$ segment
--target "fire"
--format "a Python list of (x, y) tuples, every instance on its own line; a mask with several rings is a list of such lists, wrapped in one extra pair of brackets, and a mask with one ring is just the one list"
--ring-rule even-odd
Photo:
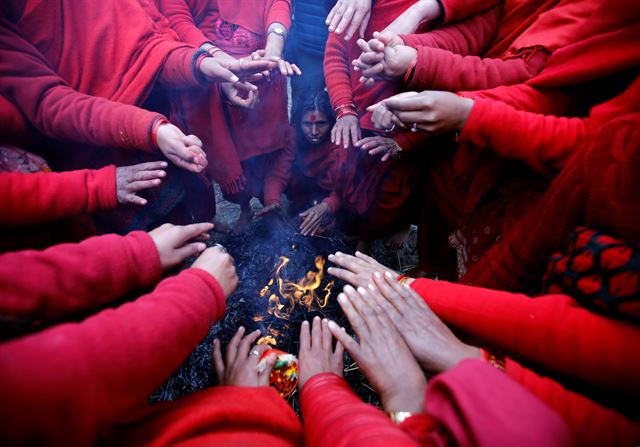
[(315, 270), (310, 270), (296, 282), (291, 281), (282, 277), (282, 270), (291, 261), (286, 256), (280, 256), (280, 260), (276, 266), (274, 275), (259, 293), (259, 297), (268, 297), (268, 313), (280, 319), (288, 320), (297, 305), (305, 306), (308, 311), (317, 308), (324, 308), (327, 304), (335, 281), (329, 281), (326, 286), (320, 289), (324, 274), (325, 259), (319, 255), (315, 259)]

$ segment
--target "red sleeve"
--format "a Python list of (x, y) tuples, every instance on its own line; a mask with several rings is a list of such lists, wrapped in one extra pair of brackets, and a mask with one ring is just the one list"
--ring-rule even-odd
[(272, 23), (276, 22), (280, 23), (285, 26), (286, 29), (289, 29), (291, 25), (291, 0), (275, 0), (271, 5), (267, 14), (266, 18), (265, 31)]
[(195, 70), (197, 58), (204, 53), (193, 48), (185, 47), (181, 47), (172, 51), (168, 56), (163, 66), (160, 76), (160, 81), (165, 85), (170, 88), (202, 87), (205, 82), (203, 77), (197, 75)]
[(330, 209), (332, 214), (334, 214), (340, 210), (341, 206), (341, 201), (338, 195), (335, 191), (332, 191), (330, 195), (324, 199), (322, 201), (328, 205)]
[(81, 170), (57, 173), (0, 173), (0, 228), (14, 228), (26, 225), (46, 223), (93, 213), (97, 211), (110, 211), (118, 206), (116, 191), (116, 167), (112, 165), (98, 170)]
[(162, 271), (157, 248), (146, 232), (133, 232), (126, 236), (108, 235), (93, 237), (77, 244), (61, 244), (42, 251), (27, 250), (0, 255), (0, 287), (2, 294), (0, 301), (0, 315), (41, 320), (52, 320), (82, 310), (93, 309), (120, 298), (133, 289), (150, 287), (159, 280)]
[(508, 354), (564, 376), (575, 378), (594, 387), (615, 392), (628, 398), (640, 396), (640, 385), (637, 380), (640, 375), (640, 356), (633, 355), (640, 342), (640, 329), (629, 323), (608, 318), (589, 311), (568, 296), (562, 295), (551, 295), (533, 298), (523, 295), (437, 281), (419, 279), (412, 282), (412, 287), (444, 322)]
[(264, 190), (264, 204), (267, 205), (273, 203), (280, 203), (282, 199), (282, 194), (289, 182), (291, 175), (291, 169), (296, 151), (295, 137), (292, 129), (290, 129), (290, 136), (287, 142), (287, 146), (281, 150), (279, 152), (271, 170), (269, 172), (265, 179)]
[(445, 26), (426, 33), (406, 35), (400, 36), (406, 45), (418, 49), (422, 47), (437, 48), (461, 55), (481, 55), (487, 50), (498, 34), (498, 27), (500, 16), (499, 8), (495, 7), (462, 21)]
[(354, 104), (353, 94), (351, 84), (350, 62), (347, 56), (347, 45), (348, 43), (334, 33), (330, 33), (326, 46), (324, 60), (324, 76), (331, 104), (334, 109), (338, 106), (348, 104)]
[(517, 84), (509, 86), (501, 86), (486, 90), (472, 91), (464, 91), (457, 93), (462, 96), (474, 99), (482, 98), (500, 101), (517, 109), (535, 113), (560, 116), (565, 116), (570, 113), (575, 101), (571, 96), (560, 90), (550, 89), (537, 89), (525, 84)]
[[(524, 161), (534, 169), (545, 174), (552, 175), (561, 170), (576, 150), (581, 147), (586, 138), (589, 119), (560, 117), (539, 114), (518, 110), (502, 102), (478, 98), (475, 102), (470, 115), (457, 141), (471, 143), (480, 147), (490, 149), (505, 159)], [(502, 125), (509, 122), (508, 126)]]
[(446, 23), (460, 20), (471, 16), (477, 14), (498, 4), (500, 0), (439, 0), (443, 8), (444, 14), (443, 21)]
[(148, 396), (172, 373), (207, 334), (212, 323), (223, 315), (225, 308), (225, 297), (217, 281), (202, 269), (188, 269), (160, 283), (153, 292), (115, 309), (103, 311), (81, 322), (59, 325), (37, 334), (6, 343), (0, 346), (0, 421), (4, 442), (11, 445), (94, 445), (97, 436), (134, 409), (143, 405)]
[(564, 419), (573, 433), (578, 445), (591, 446), (616, 445), (636, 445), (640, 437), (640, 424), (628, 419), (623, 415), (611, 409), (604, 407), (581, 395), (566, 389), (551, 379), (540, 376), (507, 358), (505, 372), (512, 379), (519, 383), (535, 395)]
[(17, 106), (35, 128), (48, 137), (58, 140), (66, 140), (95, 145), (152, 151), (156, 150), (151, 141), (151, 129), (156, 119), (163, 118), (160, 114), (148, 111), (134, 106), (111, 101), (107, 99), (83, 94), (73, 89), (53, 71), (37, 50), (26, 41), (3, 20), (0, 27), (0, 89), (7, 98)]
[(180, 40), (192, 45), (198, 47), (209, 41), (197, 26), (194, 20), (194, 13), (190, 7), (191, 3), (187, 4), (186, 0), (158, 0), (159, 7), (162, 13), (166, 16), (169, 21), (171, 26), (176, 32), (180, 38)]
[(300, 398), (301, 411), (304, 421), (305, 440), (307, 446), (314, 447), (329, 446), (333, 447), (344, 446), (355, 447), (362, 446), (399, 447), (408, 446), (415, 447), (419, 445), (410, 436), (393, 424), (385, 414), (375, 407), (361, 401), (342, 378), (330, 373), (323, 373), (313, 377), (306, 383), (301, 391)]

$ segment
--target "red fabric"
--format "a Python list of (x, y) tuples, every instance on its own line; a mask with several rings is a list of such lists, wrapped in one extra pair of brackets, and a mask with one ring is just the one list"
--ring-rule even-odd
[(0, 190), (4, 191), (0, 198), (0, 229), (14, 228), (25, 225), (34, 225), (96, 212), (113, 210), (117, 206), (116, 187), (116, 168), (112, 165), (99, 170), (86, 170), (57, 173), (34, 173), (30, 174), (16, 173), (0, 173)]
[[(209, 164), (209, 174), (222, 188), (225, 193), (237, 193), (243, 190), (247, 183), (241, 163), (256, 156), (274, 153), (292, 144), (293, 133), (288, 121), (286, 105), (286, 79), (274, 72), (268, 79), (258, 84), (260, 100), (257, 106), (252, 110), (241, 109), (228, 104), (217, 87), (213, 87), (206, 96), (186, 90), (181, 96), (184, 112), (182, 126), (201, 137), (210, 159), (217, 161)], [(252, 14), (246, 14), (247, 6), (236, 2), (224, 2), (219, 8), (219, 3), (202, 0), (160, 0), (161, 7), (180, 37), (201, 45), (203, 37), (234, 57), (244, 57), (259, 49), (264, 48), (269, 20), (275, 18), (286, 26), (291, 22), (285, 19), (290, 12), (290, 2), (280, 0), (262, 0), (259, 5), (252, 8)], [(242, 33), (242, 39), (233, 36)]]
[(50, 321), (78, 312), (97, 308), (107, 303), (121, 298), (130, 290), (149, 287), (158, 281), (162, 270), (156, 246), (146, 232), (133, 232), (126, 236), (107, 235), (91, 238), (77, 244), (60, 244), (43, 251), (22, 251), (0, 255), (0, 288), (2, 292), (0, 303), (0, 315)]
[(399, 426), (395, 426), (386, 415), (376, 408), (361, 401), (341, 377), (326, 373), (312, 377), (305, 385), (301, 392), (301, 409), (305, 424), (305, 439), (308, 446), (435, 446), (448, 445), (471, 446), (516, 445), (572, 445), (571, 436), (566, 426), (557, 415), (517, 384), (495, 369), (479, 361), (464, 361), (454, 369), (433, 379), (430, 383), (425, 396), (425, 414), (411, 417)]
[(471, 1), (455, 0), (440, 0), (439, 2), (443, 9), (443, 15), (442, 19), (446, 23), (462, 20), (494, 6), (499, 3), (499, 1), (493, 0), (475, 0)]
[(263, 446), (286, 447), (303, 445), (302, 427), (299, 420), (290, 407), (271, 387), (250, 388), (225, 386), (217, 386), (176, 401), (157, 404), (134, 413), (115, 427), (102, 441), (105, 445), (134, 446), (146, 445), (156, 447), (181, 445), (202, 446), (206, 445), (259, 447)]
[(625, 93), (601, 106), (594, 108), (589, 119), (590, 137), (549, 187), (539, 204), (531, 208), (526, 217), (513, 231), (492, 248), (482, 260), (470, 269), (464, 279), (465, 283), (512, 290), (527, 288), (536, 285), (551, 254), (561, 247), (568, 234), (579, 224), (599, 229), (629, 242), (640, 242), (640, 234), (637, 198), (632, 192), (638, 189), (636, 174), (639, 161), (640, 130), (637, 125), (638, 119), (638, 88), (640, 81), (636, 81)]
[[(422, 296), (434, 312), (447, 324), (496, 349), (557, 375), (570, 384), (587, 384), (582, 388), (596, 395), (601, 391), (626, 403), (635, 402), (640, 394), (636, 379), (640, 370), (640, 357), (634, 354), (634, 348), (640, 340), (640, 329), (632, 324), (603, 317), (584, 308), (569, 297), (562, 295), (549, 295), (533, 299), (523, 295), (453, 284), (445, 282), (419, 279), (412, 282), (411, 287)], [(507, 371), (513, 368), (513, 376), (527, 386), (529, 379), (534, 385), (531, 390), (540, 397), (553, 396), (553, 406), (570, 425), (580, 444), (597, 445), (599, 441), (614, 438), (627, 439), (640, 435), (640, 425), (631, 423), (621, 414), (600, 419), (595, 416), (608, 413), (602, 407), (583, 397), (576, 397), (548, 379), (536, 379), (534, 374), (522, 372), (509, 361)]]
[[(153, 292), (112, 310), (106, 310), (77, 323), (61, 324), (33, 335), (20, 338), (0, 345), (0, 387), (3, 398), (0, 404), (0, 426), (6, 444), (94, 445), (99, 436), (133, 409), (144, 405), (146, 399), (181, 363), (207, 333), (212, 322), (220, 318), (225, 311), (225, 298), (220, 286), (210, 274), (198, 269), (189, 269), (160, 283)], [(55, 288), (58, 282), (52, 282), (49, 287)]]
[[(14, 103), (34, 127), (46, 136), (55, 139), (105, 146), (156, 151), (150, 140), (150, 130), (153, 122), (162, 116), (134, 106), (111, 101), (102, 97), (89, 95), (79, 92), (73, 88), (55, 72), (47, 61), (33, 46), (21, 37), (13, 25), (0, 18), (0, 90), (10, 101)], [(27, 132), (26, 128), (21, 128), (3, 119), (0, 125), (3, 129), (1, 133)], [(10, 113), (11, 104), (1, 103), (0, 108), (3, 112)]]

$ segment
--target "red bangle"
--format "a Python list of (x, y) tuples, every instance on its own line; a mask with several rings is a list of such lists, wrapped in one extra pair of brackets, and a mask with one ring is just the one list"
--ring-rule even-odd
[(169, 122), (166, 118), (162, 117), (157, 119), (154, 123), (152, 127), (151, 134), (151, 140), (152, 144), (155, 148), (159, 148), (158, 144), (157, 143), (157, 133), (160, 126), (164, 124), (168, 124)]
[(416, 55), (412, 60), (405, 74), (404, 79), (404, 83), (407, 84), (410, 82), (414, 72), (417, 65), (418, 57), (417, 53)]
[(350, 110), (346, 110), (341, 112), (336, 116), (336, 119), (339, 119), (345, 116), (351, 115), (357, 117), (359, 117), (358, 113), (356, 111)]

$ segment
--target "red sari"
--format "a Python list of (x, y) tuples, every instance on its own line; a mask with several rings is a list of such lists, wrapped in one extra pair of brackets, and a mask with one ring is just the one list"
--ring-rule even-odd
[[(252, 110), (243, 109), (228, 104), (217, 87), (212, 88), (208, 94), (204, 95), (186, 92), (182, 96), (185, 113), (183, 119), (185, 127), (202, 138), (204, 146), (212, 161), (209, 165), (209, 173), (227, 195), (240, 193), (247, 188), (250, 194), (263, 189), (265, 205), (280, 200), (280, 195), (287, 183), (294, 152), (294, 133), (288, 121), (287, 108), (286, 78), (274, 72), (270, 77), (258, 84), (260, 103)], [(256, 0), (249, 2), (239, 2), (228, 0), (159, 0), (160, 7), (182, 40), (198, 46), (206, 42), (212, 43), (233, 57), (241, 58), (265, 47), (268, 26), (277, 21), (288, 28), (291, 20), (290, 0)], [(259, 164), (268, 164), (257, 169), (242, 163), (254, 158), (268, 155)]]

